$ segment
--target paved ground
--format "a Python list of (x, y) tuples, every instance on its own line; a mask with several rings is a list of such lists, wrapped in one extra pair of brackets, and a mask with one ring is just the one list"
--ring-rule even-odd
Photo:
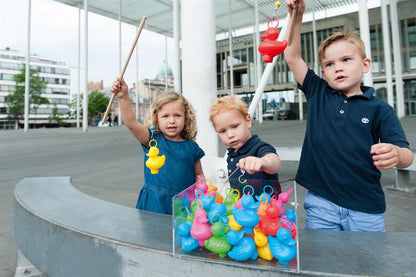
[[(134, 208), (143, 175), (143, 154), (137, 143), (125, 127), (114, 127), (112, 128), (91, 128), (85, 133), (80, 129), (63, 129), (31, 130), (27, 133), (20, 131), (0, 131), (0, 276), (10, 277), (15, 274), (17, 249), (13, 241), (12, 219), (13, 191), (17, 183), (26, 177), (43, 176), (71, 176), (73, 185), (82, 191), (95, 197)], [(416, 231), (415, 213), (416, 207), (416, 195), (387, 189), (395, 183), (394, 170), (388, 170), (383, 173), (382, 183), (385, 189), (387, 201), (386, 224), (387, 231)], [(262, 125), (254, 124), (253, 133), (259, 134), (261, 138), (278, 147), (302, 146), (306, 122), (296, 121), (265, 121)], [(416, 117), (408, 117), (401, 120), (413, 150), (416, 151)], [(298, 162), (284, 162), (279, 175), (281, 180), (292, 179), (295, 175)], [(304, 190), (299, 189), (299, 200), (303, 200)], [(223, 155), (225, 148), (219, 143), (219, 153)], [(300, 214), (299, 227), (302, 227), (302, 214)], [(412, 173), (412, 180), (416, 180), (416, 176)]]

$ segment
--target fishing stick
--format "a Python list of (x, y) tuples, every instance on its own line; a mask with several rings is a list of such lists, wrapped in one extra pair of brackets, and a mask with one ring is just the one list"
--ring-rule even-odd
[[(147, 18), (148, 17), (144, 16), (139, 26), (138, 31), (135, 38), (134, 42), (131, 48), (130, 52), (119, 77), (120, 81), (122, 79), (126, 70), (128, 64), (132, 55), (136, 45), (139, 37), (144, 26), (145, 22)], [(110, 110), (115, 98), (115, 94), (113, 93), (111, 97), (105, 113), (102, 119), (101, 124), (104, 124), (106, 121)]]

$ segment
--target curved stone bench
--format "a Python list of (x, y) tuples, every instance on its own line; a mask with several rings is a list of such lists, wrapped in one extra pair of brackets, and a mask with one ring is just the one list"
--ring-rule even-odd
[(41, 177), (24, 179), (15, 187), (14, 215), (14, 236), (18, 248), (29, 261), (48, 276), (168, 276), (277, 276), (312, 275), (339, 276), (343, 274), (377, 276), (411, 276), (416, 270), (414, 263), (416, 259), (416, 233), (372, 233), (299, 230), (300, 260), (300, 272), (290, 272), (278, 271), (278, 263), (273, 267), (261, 267), (248, 263), (229, 262), (201, 257), (173, 256), (172, 251), (172, 221), (170, 216), (148, 212), (115, 204), (94, 198), (75, 189), (70, 182), (70, 177)]

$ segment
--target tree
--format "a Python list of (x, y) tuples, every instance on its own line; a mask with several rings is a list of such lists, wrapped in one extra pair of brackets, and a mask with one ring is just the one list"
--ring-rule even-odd
[[(75, 119), (77, 115), (77, 96), (76, 94), (72, 96), (71, 102), (72, 103), (68, 104), (68, 109), (69, 107), (67, 114), (68, 114), (68, 118)], [(79, 104), (78, 109), (80, 114), (80, 118), (82, 118), (83, 114), (83, 94), (79, 94), (80, 98), (79, 99)]]
[(88, 115), (91, 117), (98, 115), (105, 112), (107, 108), (109, 101), (109, 97), (106, 96), (105, 93), (95, 90), (88, 94)]
[[(9, 114), (14, 116), (13, 117), (17, 120), (20, 116), (24, 114), (25, 83), (25, 77), (26, 71), (24, 64), (19, 74), (14, 75), (13, 78), (16, 84), (15, 87), (15, 91), (6, 98), (6, 102), (8, 106)], [(44, 81), (38, 76), (39, 70), (30, 69), (29, 72), (30, 87), (29, 88), (29, 106), (34, 110), (36, 115), (38, 109), (40, 105), (49, 103), (48, 99), (42, 96), (48, 83)]]
[(55, 102), (53, 109), (52, 108), (52, 113), (48, 118), (49, 123), (55, 123), (59, 126), (63, 125), (64, 124), (64, 120), (62, 118), (62, 114), (58, 112), (58, 109), (56, 104)]

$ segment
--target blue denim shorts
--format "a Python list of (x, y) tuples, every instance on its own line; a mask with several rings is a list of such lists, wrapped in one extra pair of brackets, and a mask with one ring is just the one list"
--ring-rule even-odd
[(380, 214), (371, 214), (347, 209), (339, 206), (313, 193), (308, 192), (304, 201), (304, 206), (306, 213), (305, 229), (337, 230), (348, 231), (381, 232), (385, 232), (385, 220), (384, 213)]

